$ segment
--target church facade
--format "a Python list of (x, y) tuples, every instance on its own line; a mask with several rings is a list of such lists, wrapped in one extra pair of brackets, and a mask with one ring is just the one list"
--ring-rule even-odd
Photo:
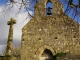
[[(79, 31), (79, 24), (75, 21), (71, 19), (71, 18), (64, 14), (63, 7), (63, 5), (58, 1), (60, 0), (40, 0), (40, 2), (38, 2), (35, 6), (35, 10), (34, 14), (35, 13), (33, 18), (22, 28), (22, 37), (21, 52), (21, 60), (49, 60), (53, 59), (53, 56), (60, 52), (67, 53), (71, 54), (75, 56), (76, 55), (80, 55), (80, 40), (79, 36), (80, 38)], [(51, 2), (52, 4), (52, 8), (48, 7), (47, 9), (46, 6), (48, 2)]]

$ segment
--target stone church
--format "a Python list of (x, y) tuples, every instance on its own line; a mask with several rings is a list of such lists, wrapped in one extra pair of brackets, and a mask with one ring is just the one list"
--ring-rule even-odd
[[(36, 4), (34, 10), (35, 8), (34, 16), (22, 29), (22, 42), (21, 47), (22, 51), (21, 56), (21, 60), (51, 60), (55, 54), (56, 55), (58, 53), (62, 52), (74, 55), (75, 57), (76, 55), (79, 56), (80, 54), (80, 40), (79, 36), (80, 38), (79, 29), (79, 24), (75, 21), (71, 19), (71, 18), (64, 14), (63, 6), (60, 2), (59, 0), (41, 0)], [(50, 7), (46, 8), (47, 3), (48, 3), (51, 2), (52, 4), (52, 8)], [(80, 60), (80, 57), (77, 59)], [(74, 59), (75, 60), (78, 58)], [(65, 60), (67, 59), (62, 59)]]
[[(22, 29), (22, 35), (21, 50), (20, 48), (21, 52), (21, 60), (56, 60), (52, 57), (54, 56), (58, 53), (62, 52), (67, 54), (65, 55), (67, 56), (60, 57), (56, 59), (59, 60), (80, 60), (80, 37), (79, 39), (80, 35), (79, 24), (75, 21), (71, 19), (71, 18), (64, 14), (63, 6), (59, 0), (41, 0), (38, 2), (37, 3), (34, 8), (35, 9), (34, 13), (34, 17), (32, 17), (32, 18)], [(52, 7), (48, 7), (50, 6), (46, 7), (46, 6), (48, 3), (52, 3)], [(16, 60), (18, 59), (13, 59)], [(4, 58), (3, 60), (5, 60)]]

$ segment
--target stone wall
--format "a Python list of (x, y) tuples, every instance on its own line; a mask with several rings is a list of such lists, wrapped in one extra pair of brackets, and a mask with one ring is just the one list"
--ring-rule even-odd
[[(24, 46), (21, 48), (25, 48), (23, 50), (25, 54), (26, 57), (24, 58), (28, 59), (32, 60), (31, 59), (33, 60), (34, 56), (36, 56), (36, 53), (39, 49), (40, 48), (42, 47), (44, 48), (40, 49), (41, 50), (37, 53), (40, 54), (41, 54), (41, 52), (45, 50), (45, 49), (50, 49), (49, 47), (51, 47), (53, 50), (51, 50), (55, 52), (53, 53), (54, 55), (59, 52), (62, 52), (69, 53), (69, 52), (75, 55), (77, 54), (78, 56), (80, 53), (79, 54), (80, 50), (80, 43), (79, 43), (80, 41), (78, 40), (79, 30), (78, 30), (79, 28), (77, 23), (72, 20), (72, 24), (73, 22), (72, 26), (70, 23), (67, 22), (70, 22), (70, 19), (68, 20), (65, 18), (64, 19), (60, 19), (59, 17), (60, 22), (58, 22), (58, 18), (57, 17), (55, 21), (54, 17), (50, 18), (52, 17), (49, 17), (45, 20), (39, 20), (38, 18), (38, 22), (36, 18), (36, 22), (33, 18), (27, 25), (27, 29), (26, 27), (23, 31), (22, 39), (24, 40)], [(43, 47), (44, 46), (46, 46), (44, 45), (49, 46), (48, 48), (47, 47)], [(66, 23), (65, 21), (64, 23), (65, 19), (67, 20)], [(36, 58), (40, 57), (39, 56), (38, 54), (37, 57)], [(37, 58), (36, 60), (38, 60)]]
[[(79, 32), (79, 24), (75, 21), (71, 19), (71, 18), (67, 16), (63, 13), (62, 4), (59, 4), (61, 3), (57, 0), (50, 0), (53, 2), (54, 11), (53, 9), (54, 13), (54, 14), (50, 16), (46, 16), (45, 13), (46, 12), (42, 9), (45, 8), (44, 6), (47, 1), (48, 0), (43, 1), (45, 0), (40, 0), (40, 1), (35, 7), (35, 14), (33, 18), (22, 28), (22, 48), (21, 46), (22, 51), (21, 56), (21, 60), (41, 60), (38, 58), (40, 58), (42, 53), (43, 53), (44, 50), (48, 49), (52, 52), (53, 56), (60, 52), (69, 53), (73, 55), (73, 56), (78, 55), (80, 55), (80, 47)], [(54, 5), (56, 2), (57, 4), (58, 5)], [(59, 8), (57, 7), (60, 6)], [(39, 12), (40, 10), (40, 14)]]
[(17, 57), (9, 56), (0, 56), (0, 60), (18, 60)]

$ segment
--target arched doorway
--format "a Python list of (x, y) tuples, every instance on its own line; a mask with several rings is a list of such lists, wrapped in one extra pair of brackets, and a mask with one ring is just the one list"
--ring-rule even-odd
[(53, 56), (52, 52), (48, 49), (45, 49), (40, 56), (40, 60), (52, 60)]

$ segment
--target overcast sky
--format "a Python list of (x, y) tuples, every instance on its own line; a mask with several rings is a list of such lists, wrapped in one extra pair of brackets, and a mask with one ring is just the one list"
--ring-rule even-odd
[[(7, 14), (0, 13), (0, 54), (2, 50), (3, 49), (7, 42), (9, 30), (9, 25), (7, 25), (7, 21), (10, 21), (10, 18), (15, 18), (13, 19), (17, 20), (16, 24), (14, 24), (13, 35), (13, 45), (18, 46), (20, 46), (21, 40), (22, 31), (21, 30), (24, 25), (28, 23), (27, 22), (31, 19), (27, 18), (29, 19), (25, 19), (28, 17), (28, 13), (27, 12), (23, 12), (19, 14), (16, 15), (16, 14), (18, 10), (18, 8), (16, 6), (13, 8), (12, 9), (9, 13), (8, 11)], [(2, 12), (2, 8), (3, 9), (0, 5), (0, 12)], [(29, 12), (32, 14), (32, 12), (30, 10)]]

